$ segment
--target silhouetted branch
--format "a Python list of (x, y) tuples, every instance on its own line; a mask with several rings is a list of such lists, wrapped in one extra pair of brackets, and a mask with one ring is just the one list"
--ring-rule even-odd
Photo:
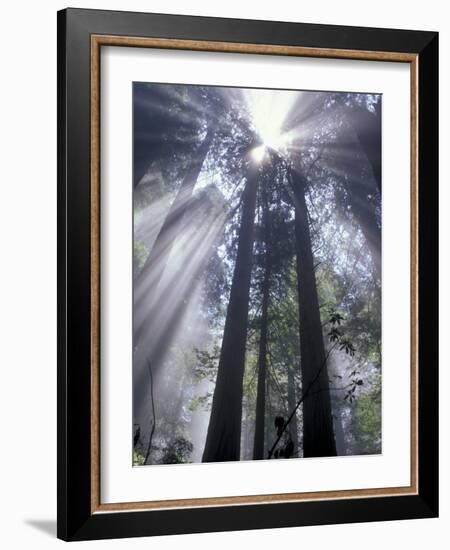
[(328, 358), (331, 353), (336, 347), (338, 343), (336, 342), (329, 350), (323, 362), (316, 375), (298, 401), (296, 405), (290, 415), (288, 419), (285, 423), (276, 440), (269, 451), (268, 456), (270, 460), (280, 440), (297, 411), (299, 407), (309, 394), (310, 390), (318, 379), (321, 373), (327, 362)]

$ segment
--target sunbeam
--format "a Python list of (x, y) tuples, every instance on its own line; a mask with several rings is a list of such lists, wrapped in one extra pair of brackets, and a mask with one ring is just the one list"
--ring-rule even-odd
[(289, 113), (294, 105), (298, 100), (299, 92), (279, 90), (269, 90), (247, 89), (244, 94), (252, 125), (256, 133), (262, 142), (262, 145), (257, 147), (253, 150), (252, 155), (256, 162), (261, 162), (264, 158), (266, 149), (268, 148), (280, 152), (288, 145), (288, 135), (284, 130), (283, 126)]
[(135, 83), (133, 99), (133, 210), (134, 214), (133, 285), (133, 423), (139, 427), (139, 440), (133, 440), (133, 465), (143, 465), (364, 454), (381, 452), (381, 187), (377, 153), (381, 153), (381, 136), (375, 115), (381, 110), (381, 96), (346, 93)]

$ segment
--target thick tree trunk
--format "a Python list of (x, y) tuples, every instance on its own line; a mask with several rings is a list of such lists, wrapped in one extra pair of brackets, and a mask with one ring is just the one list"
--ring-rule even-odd
[(202, 281), (203, 274), (214, 248), (217, 236), (223, 226), (224, 212), (209, 201), (204, 199), (193, 200), (190, 212), (194, 218), (184, 226), (189, 235), (195, 234), (195, 242), (191, 243), (191, 238), (187, 239), (187, 244), (177, 251), (176, 263), (182, 266), (181, 274), (174, 263), (174, 257), (170, 261), (158, 294), (154, 302), (154, 309), (148, 312), (149, 320), (147, 325), (148, 331), (147, 336), (133, 351), (133, 409), (134, 419), (142, 425), (146, 425), (147, 421), (142, 418), (146, 415), (145, 399), (148, 392), (148, 384), (147, 367), (151, 363), (156, 392), (159, 396), (161, 374), (164, 361), (171, 346), (179, 337), (193, 297)]
[[(287, 371), (288, 391), (288, 410), (291, 411), (295, 408), (297, 403), (297, 399), (295, 387), (295, 381), (293, 369), (289, 366)], [(291, 421), (289, 425), (289, 430), (290, 436), (294, 444), (293, 456), (296, 457), (298, 452), (298, 434), (297, 415), (295, 414)]]
[(266, 375), (265, 394), (266, 405), (265, 426), (265, 435), (264, 456), (267, 456), (274, 435), (274, 418), (273, 409), (271, 401), (270, 383), (270, 379)]
[(303, 453), (305, 457), (336, 456), (336, 451), (331, 410), (328, 376), (316, 284), (307, 209), (305, 199), (305, 179), (297, 172), (291, 169), (290, 174), (295, 210), (296, 257), (299, 310), (300, 348), (303, 392), (307, 394), (303, 402)]
[(347, 114), (351, 127), (347, 134), (347, 138), (350, 143), (358, 143), (371, 168), (373, 177), (363, 173), (361, 166), (356, 171), (354, 166), (358, 166), (358, 161), (351, 159), (346, 160), (343, 169), (349, 177), (344, 184), (347, 192), (350, 207), (355, 219), (362, 231), (374, 265), (374, 273), (377, 279), (381, 282), (381, 230), (376, 215), (376, 205), (382, 191), (382, 174), (381, 163), (382, 159), (381, 142), (381, 105), (375, 106), (375, 113), (371, 113), (366, 107), (356, 106), (347, 109)]
[(379, 281), (381, 281), (381, 229), (377, 222), (374, 204), (369, 198), (370, 191), (362, 181), (351, 180), (346, 182), (346, 187), (351, 210), (362, 232), (371, 256), (376, 276)]
[(237, 254), (226, 318), (218, 370), (209, 424), (203, 457), (203, 462), (226, 461), (240, 460), (241, 423), (242, 413), (243, 380), (245, 364), (250, 280), (251, 282), (252, 255), (254, 236), (254, 223), (257, 189), (257, 167), (251, 166), (243, 194), (242, 214)]
[(268, 202), (266, 185), (262, 187), (263, 203), (263, 218), (265, 249), (265, 256), (264, 277), (262, 289), (261, 324), (260, 333), (258, 363), (258, 375), (255, 426), (255, 432), (253, 454), (253, 460), (262, 460), (264, 456), (265, 416), (265, 408), (266, 398), (265, 394), (266, 382), (267, 360), (268, 320), (268, 314), (270, 290), (271, 264), (270, 235), (270, 214)]
[(374, 177), (377, 185), (378, 191), (381, 196), (382, 180), (382, 160), (381, 137), (381, 104), (375, 106), (375, 112), (371, 113), (365, 107), (355, 107), (358, 114), (355, 126), (356, 133), (360, 144), (371, 166)]
[(212, 130), (208, 130), (207, 134), (193, 158), (189, 168), (171, 205), (138, 278), (134, 295), (134, 347), (139, 346), (147, 337), (152, 314), (158, 292), (158, 288), (165, 270), (174, 244), (182, 229), (184, 217), (189, 206), (193, 191), (213, 138)]

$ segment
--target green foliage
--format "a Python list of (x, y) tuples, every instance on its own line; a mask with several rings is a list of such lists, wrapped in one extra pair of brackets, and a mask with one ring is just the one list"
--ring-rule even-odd
[(161, 462), (163, 464), (171, 464), (188, 463), (191, 454), (193, 450), (193, 446), (190, 441), (183, 437), (178, 437), (169, 442), (167, 446), (164, 450), (162, 455)]
[(133, 250), (133, 257), (135, 266), (139, 269), (142, 268), (147, 258), (149, 252), (147, 247), (141, 242), (135, 240)]
[(258, 356), (256, 344), (259, 339), (259, 335), (255, 332), (252, 336), (248, 346), (244, 375), (243, 386), (243, 403), (246, 409), (247, 417), (253, 421), (256, 419), (256, 403), (258, 375)]
[(380, 403), (367, 394), (362, 394), (356, 402), (355, 413), (355, 425), (360, 453), (374, 453), (380, 451), (381, 415), (381, 410)]
[(355, 354), (356, 349), (352, 343), (349, 338), (343, 337), (340, 338), (339, 346), (339, 350), (341, 351), (345, 351), (345, 353), (353, 357)]
[(144, 178), (139, 185), (134, 195), (134, 210), (135, 220), (139, 219), (139, 217), (143, 212), (144, 209), (154, 202), (157, 201), (166, 194), (167, 190), (161, 175), (154, 165), (153, 171)]
[(201, 350), (194, 346), (194, 351), (196, 358), (196, 362), (193, 368), (193, 375), (197, 383), (204, 380), (215, 381), (220, 353), (220, 348), (218, 344), (215, 344), (212, 351), (205, 350)]
[(208, 408), (210, 400), (212, 396), (212, 393), (208, 392), (204, 395), (200, 396), (196, 396), (192, 398), (188, 406), (188, 409), (190, 413), (194, 413), (195, 412), (201, 408)]
[(340, 338), (341, 338), (341, 334), (340, 330), (336, 327), (332, 327), (328, 334), (329, 341), (334, 343), (339, 342)]
[(339, 350), (344, 352), (349, 355), (353, 357), (355, 354), (356, 349), (349, 338), (343, 334), (341, 328), (340, 329), (341, 324), (345, 319), (343, 315), (338, 312), (334, 310), (330, 309), (328, 323), (332, 325), (330, 330), (328, 334), (329, 341), (337, 345)]
[(345, 319), (343, 315), (336, 311), (330, 310), (329, 317), (329, 321), (332, 325), (336, 325), (340, 326), (342, 321)]
[(214, 250), (209, 259), (205, 272), (205, 284), (203, 285), (202, 300), (202, 309), (208, 323), (212, 329), (219, 329), (226, 314), (224, 295), (226, 291), (227, 283), (227, 271), (225, 263), (222, 260), (217, 250)]
[(145, 464), (145, 457), (141, 454), (135, 451), (133, 453), (133, 466), (140, 466)]

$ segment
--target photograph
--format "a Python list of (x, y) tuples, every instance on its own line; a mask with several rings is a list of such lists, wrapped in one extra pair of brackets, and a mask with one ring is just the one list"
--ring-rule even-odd
[(382, 454), (382, 412), (382, 94), (321, 90), (248, 88), (133, 81), (132, 86), (132, 133), (133, 167), (132, 181), (133, 213), (133, 367), (132, 424), (130, 428), (130, 462), (134, 467), (209, 462), (295, 459)]

